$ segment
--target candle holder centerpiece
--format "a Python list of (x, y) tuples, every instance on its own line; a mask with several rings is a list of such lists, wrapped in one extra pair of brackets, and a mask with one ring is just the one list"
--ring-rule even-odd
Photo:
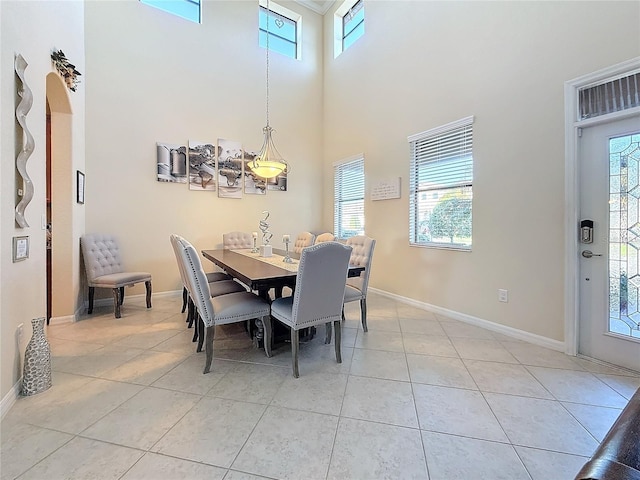
[(263, 211), (262, 214), (266, 216), (259, 222), (259, 227), (262, 233), (262, 240), (263, 242), (259, 250), (260, 256), (265, 257), (270, 257), (273, 255), (272, 251), (272, 247), (269, 243), (273, 235), (269, 230), (270, 225), (267, 220), (271, 214), (267, 211)]
[(257, 232), (252, 232), (253, 242), (253, 248), (251, 249), (251, 253), (259, 253), (259, 250), (257, 246), (257, 239), (258, 235)]
[(286, 253), (284, 259), (283, 257), (283, 262), (286, 263), (294, 263), (292, 259), (289, 254), (290, 235), (286, 234), (284, 235), (283, 236), (283, 242), (285, 245), (285, 249)]

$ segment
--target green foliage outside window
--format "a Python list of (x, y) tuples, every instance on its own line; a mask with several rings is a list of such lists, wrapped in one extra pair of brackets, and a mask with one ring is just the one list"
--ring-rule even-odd
[(470, 199), (449, 196), (442, 199), (434, 208), (426, 223), (432, 239), (443, 238), (448, 238), (451, 243), (458, 243), (454, 239), (463, 239), (471, 237), (472, 227), (472, 217), (471, 213), (472, 203)]

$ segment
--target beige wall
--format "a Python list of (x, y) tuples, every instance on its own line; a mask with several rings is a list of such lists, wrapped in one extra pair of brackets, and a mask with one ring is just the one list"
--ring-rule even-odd
[[(31, 335), (31, 319), (46, 315), (45, 231), (41, 229), (41, 216), (45, 214), (46, 170), (45, 144), (46, 98), (46, 77), (52, 70), (50, 54), (54, 48), (62, 49), (80, 72), (84, 73), (84, 4), (79, 1), (12, 1), (2, 0), (0, 4), (0, 111), (1, 118), (0, 149), (2, 159), (0, 185), (2, 198), (0, 224), (0, 285), (0, 320), (1, 340), (0, 396), (4, 400), (21, 375), (23, 350)], [(33, 93), (33, 105), (27, 116), (27, 124), (35, 140), (35, 149), (28, 161), (27, 168), (34, 185), (35, 195), (26, 210), (26, 219), (30, 226), (24, 229), (16, 227), (14, 217), (16, 180), (15, 165), (16, 154), (22, 146), (19, 128), (15, 120), (16, 93), (19, 82), (14, 71), (14, 55), (21, 53), (29, 65), (25, 71), (26, 81)], [(82, 85), (77, 92), (70, 95), (73, 117), (70, 123), (73, 137), (67, 156), (65, 170), (75, 180), (75, 169), (84, 169), (84, 90)], [(12, 237), (28, 235), (30, 239), (30, 259), (17, 263), (12, 263)], [(66, 209), (71, 231), (71, 243), (79, 237), (76, 229), (82, 230), (84, 212), (80, 206), (67, 204)], [(67, 291), (77, 288), (79, 277), (77, 270), (56, 280), (67, 285)], [(78, 265), (78, 254), (71, 251), (69, 247), (67, 260), (73, 264)], [(17, 326), (24, 323), (24, 335), (20, 346), (17, 341)], [(74, 314), (74, 303), (69, 301), (68, 310), (59, 315)]]
[[(563, 242), (564, 188), (563, 84), (566, 80), (639, 55), (638, 2), (366, 2), (366, 35), (337, 59), (333, 59), (331, 12), (323, 19), (292, 2), (281, 2), (289, 9), (303, 13), (303, 60), (297, 61), (271, 54), (271, 121), (279, 148), (292, 165), (288, 193), (270, 192), (266, 197), (246, 196), (240, 200), (222, 199), (211, 193), (189, 191), (185, 185), (158, 183), (155, 176), (155, 142), (213, 141), (223, 138), (242, 141), (246, 149), (259, 149), (264, 121), (264, 50), (257, 46), (257, 13), (254, 1), (205, 1), (203, 25), (190, 24), (133, 0), (113, 2), (4, 1), (0, 1), (0, 125), (2, 215), (0, 223), (1, 397), (6, 398), (20, 375), (20, 355), (30, 335), (30, 319), (45, 315), (45, 235), (38, 225), (45, 210), (45, 77), (51, 70), (50, 49), (61, 48), (84, 75), (78, 92), (70, 94), (73, 112), (70, 176), (78, 169), (86, 172), (86, 205), (68, 204), (70, 280), (61, 281), (72, 293), (71, 307), (61, 307), (60, 316), (73, 314), (79, 303), (78, 237), (85, 231), (113, 232), (121, 238), (125, 259), (131, 268), (151, 271), (156, 293), (181, 288), (167, 236), (176, 231), (202, 248), (220, 245), (222, 233), (233, 229), (254, 231), (264, 209), (270, 210), (275, 244), (283, 233), (333, 228), (332, 162), (364, 151), (367, 182), (402, 176), (402, 199), (366, 203), (367, 233), (378, 240), (371, 286), (403, 296), (561, 341), (563, 334)], [(475, 115), (474, 247), (470, 253), (408, 247), (408, 136), (469, 115)], [(15, 178), (15, 77), (12, 58), (17, 51), (28, 60), (27, 79), (34, 94), (34, 105), (27, 119), (37, 145), (28, 167), (37, 193), (27, 210), (28, 229), (16, 229), (13, 218)], [(25, 233), (31, 237), (31, 259), (15, 264), (11, 263), (11, 238)], [(18, 349), (15, 334), (18, 323), (25, 323), (24, 343)], [(497, 288), (509, 289), (509, 304), (497, 303)]]
[[(258, 46), (257, 25), (258, 17), (257, 2), (205, 1), (202, 25), (182, 20), (134, 0), (121, 2), (87, 2), (86, 7), (87, 88), (87, 163), (86, 232), (111, 232), (120, 238), (126, 264), (132, 269), (152, 272), (154, 292), (178, 290), (181, 286), (169, 240), (170, 233), (182, 234), (199, 249), (219, 247), (224, 232), (233, 230), (256, 231), (263, 210), (270, 210), (274, 246), (280, 247), (282, 234), (319, 229), (322, 209), (322, 96), (321, 17), (292, 2), (281, 2), (287, 8), (304, 14), (302, 60), (297, 61), (275, 53), (270, 54), (270, 123), (276, 131), (274, 136), (277, 147), (292, 166), (287, 192), (269, 191), (266, 196), (246, 195), (241, 199), (218, 198), (217, 193), (190, 191), (187, 185), (162, 183), (156, 181), (156, 142), (186, 144), (189, 140), (215, 142), (219, 138), (241, 141), (247, 150), (258, 150), (262, 144), (262, 128), (265, 123), (265, 50)], [(126, 294), (142, 293), (144, 286), (137, 286)]]
[[(336, 59), (332, 58), (332, 11), (325, 18), (324, 176), (330, 178), (333, 162), (364, 151), (366, 183), (395, 176), (402, 176), (402, 199), (365, 203), (366, 233), (378, 240), (370, 286), (415, 300), (560, 341), (563, 340), (564, 278), (564, 81), (640, 55), (640, 4), (636, 2), (423, 2), (377, 1), (365, 3), (365, 35)], [(473, 251), (465, 252), (408, 247), (408, 195), (409, 149), (406, 137), (474, 114), (474, 166)], [(324, 184), (324, 223), (330, 225), (332, 213), (332, 185)], [(498, 288), (509, 290), (509, 303), (498, 303)]]

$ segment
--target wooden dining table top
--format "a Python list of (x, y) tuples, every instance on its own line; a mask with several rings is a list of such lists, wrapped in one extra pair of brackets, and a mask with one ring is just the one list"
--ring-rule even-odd
[[(225, 272), (248, 286), (253, 290), (261, 291), (286, 286), (295, 287), (297, 272), (262, 261), (259, 257), (249, 255), (228, 249), (215, 249), (213, 250), (202, 250), (203, 256), (225, 271)], [(355, 266), (349, 266), (348, 276), (357, 276), (363, 271), (365, 267)], [(273, 249), (273, 253), (278, 256), (284, 256), (286, 251), (278, 249)], [(289, 251), (290, 257), (296, 261), (300, 260), (298, 255)]]

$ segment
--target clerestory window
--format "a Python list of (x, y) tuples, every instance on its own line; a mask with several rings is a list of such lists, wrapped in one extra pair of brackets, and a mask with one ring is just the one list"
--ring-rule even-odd
[(201, 23), (201, 0), (139, 0), (143, 3), (192, 21), (197, 23)]
[(266, 2), (260, 0), (259, 23), (259, 45), (265, 49), (267, 46), (267, 30), (269, 41), (269, 50), (277, 52), (295, 59), (300, 59), (300, 42), (301, 16), (273, 2), (269, 1), (269, 9), (267, 11)]
[(346, 0), (336, 11), (334, 15), (334, 57), (336, 57), (351, 46), (360, 38), (364, 35), (365, 27), (365, 17), (364, 0)]

